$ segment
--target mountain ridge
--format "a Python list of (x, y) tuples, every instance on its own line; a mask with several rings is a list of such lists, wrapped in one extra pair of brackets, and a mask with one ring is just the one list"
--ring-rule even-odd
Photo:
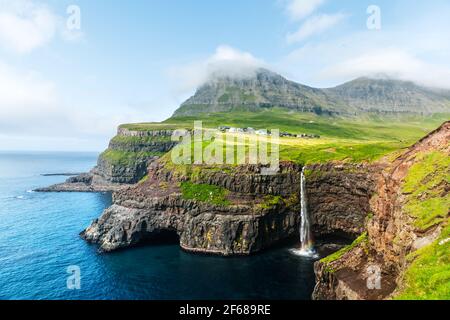
[(363, 77), (347, 82), (332, 88), (314, 88), (289, 80), (278, 74), (269, 70), (260, 68), (254, 74), (247, 77), (231, 77), (224, 75), (216, 75), (197, 89), (196, 93), (188, 99), (175, 111), (174, 116), (190, 116), (202, 113), (208, 113), (227, 112), (235, 110), (257, 111), (263, 109), (279, 107), (300, 112), (312, 112), (317, 114), (340, 115), (356, 115), (369, 112), (382, 113), (403, 113), (424, 114), (445, 113), (450, 112), (450, 92), (443, 89), (437, 89), (424, 87), (409, 81)]

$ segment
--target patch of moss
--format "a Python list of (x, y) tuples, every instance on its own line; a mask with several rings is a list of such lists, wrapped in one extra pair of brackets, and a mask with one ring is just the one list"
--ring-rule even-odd
[(240, 97), (241, 101), (248, 103), (253, 103), (257, 101), (257, 97), (254, 94), (250, 93), (241, 93)]
[(218, 100), (219, 103), (225, 103), (229, 102), (231, 97), (230, 94), (226, 93), (222, 95), (221, 95)]
[(330, 255), (320, 260), (320, 262), (326, 265), (326, 269), (328, 272), (332, 272), (337, 271), (332, 269), (329, 265), (329, 264), (342, 258), (346, 253), (350, 251), (354, 248), (360, 245), (365, 244), (368, 242), (368, 236), (367, 232), (365, 232), (359, 236), (353, 243)]
[(277, 205), (281, 202), (284, 201), (282, 197), (281, 196), (267, 195), (264, 197), (264, 201), (262, 203), (258, 204), (259, 207), (264, 209), (268, 209), (272, 208)]
[(157, 152), (132, 152), (117, 150), (108, 149), (100, 155), (100, 158), (106, 161), (111, 165), (129, 166), (133, 165), (139, 160), (156, 156), (161, 156), (161, 153)]
[(148, 180), (149, 176), (147, 175), (145, 175), (138, 183), (138, 184), (142, 184), (146, 182)]
[(191, 182), (182, 182), (180, 185), (183, 198), (197, 201), (226, 206), (232, 203), (226, 199), (227, 193), (228, 195), (228, 190), (220, 187), (206, 184), (195, 184)]
[(222, 164), (224, 165), (208, 165), (204, 164), (200, 165), (191, 164), (187, 165), (183, 164), (176, 164), (172, 161), (170, 151), (159, 160), (164, 164), (165, 169), (171, 172), (174, 176), (192, 181), (193, 182), (201, 182), (202, 179), (213, 173), (222, 172), (228, 174), (233, 174), (233, 169), (237, 166)]
[(405, 273), (401, 283), (401, 291), (393, 298), (399, 300), (450, 300), (450, 225), (447, 219), (447, 224), (439, 239), (433, 243), (421, 249), (414, 252), (407, 257), (411, 264), (410, 264)]
[(163, 190), (167, 190), (169, 186), (169, 184), (165, 181), (160, 181), (158, 187), (159, 185), (159, 188)]
[(117, 135), (111, 139), (111, 142), (116, 144), (131, 145), (137, 145), (148, 144), (157, 142), (161, 142), (163, 143), (167, 142), (171, 142), (171, 137), (169, 136), (150, 136), (146, 137), (132, 136), (127, 136)]
[(415, 227), (421, 230), (426, 230), (431, 227), (444, 221), (447, 217), (449, 213), (450, 203), (450, 198), (446, 189), (450, 183), (450, 157), (444, 153), (438, 152), (430, 152), (432, 153), (418, 155), (416, 159), (419, 161), (410, 168), (403, 184), (402, 190), (406, 195), (406, 201), (405, 212), (415, 219)]
[(304, 174), (306, 178), (314, 176), (319, 175), (319, 171), (317, 170), (305, 169), (304, 172)]
[(283, 200), (285, 203), (287, 207), (289, 207), (293, 206), (298, 205), (300, 201), (299, 200), (299, 195), (298, 193), (294, 193), (288, 198)]

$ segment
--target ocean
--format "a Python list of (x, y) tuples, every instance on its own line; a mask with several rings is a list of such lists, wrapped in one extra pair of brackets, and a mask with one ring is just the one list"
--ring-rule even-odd
[[(307, 258), (294, 255), (289, 251), (289, 246), (276, 248), (253, 256), (229, 258), (197, 255), (184, 252), (174, 243), (148, 245), (109, 254), (98, 254), (96, 246), (87, 243), (79, 237), (79, 233), (85, 228), (111, 204), (111, 193), (34, 193), (33, 189), (65, 181), (65, 176), (41, 176), (44, 174), (75, 172), (86, 172), (96, 164), (97, 153), (7, 152), (0, 152), (0, 299), (43, 299), (48, 300), (65, 299), (109, 299), (144, 300), (201, 299), (310, 299), (314, 284), (313, 261)], [(74, 266), (80, 270), (80, 284), (79, 289), (67, 285), (72, 275), (68, 270)]]

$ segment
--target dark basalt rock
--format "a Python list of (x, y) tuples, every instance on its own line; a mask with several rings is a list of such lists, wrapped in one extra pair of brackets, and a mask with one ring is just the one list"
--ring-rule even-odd
[(70, 183), (78, 183), (91, 184), (93, 179), (93, 175), (88, 173), (84, 173), (70, 178), (65, 182)]
[(68, 179), (64, 183), (53, 185), (49, 187), (36, 189), (37, 192), (97, 192), (116, 191), (121, 189), (125, 186), (138, 183), (147, 173), (147, 169), (148, 165), (159, 158), (158, 154), (163, 154), (171, 150), (177, 143), (170, 140), (173, 130), (133, 131), (125, 128), (119, 127), (117, 136), (111, 140), (108, 149), (114, 151), (128, 154), (126, 161), (117, 163), (112, 162), (109, 158), (101, 154), (97, 161), (97, 165), (90, 172), (77, 175)]
[[(219, 186), (229, 190), (230, 205), (222, 206), (191, 200), (183, 199), (178, 184), (185, 179), (166, 169), (163, 163), (156, 161), (149, 166), (149, 177), (147, 181), (136, 186), (123, 189), (114, 194), (114, 205), (105, 211), (102, 216), (82, 233), (82, 237), (91, 242), (100, 244), (100, 251), (112, 251), (129, 247), (142, 243), (164, 231), (177, 233), (182, 248), (188, 251), (203, 253), (225, 255), (248, 255), (265, 249), (285, 239), (297, 236), (300, 216), (299, 192), (301, 167), (288, 162), (281, 163), (279, 174), (271, 176), (261, 176), (259, 166), (238, 166), (229, 172), (220, 170), (203, 170), (195, 182)], [(333, 178), (328, 181), (329, 188), (319, 188), (321, 179), (311, 177), (311, 186), (307, 182), (311, 215), (314, 222), (314, 230), (317, 235), (342, 233), (352, 238), (363, 226), (366, 215), (371, 189), (367, 175), (370, 170), (365, 167), (358, 168), (358, 173), (352, 177), (353, 183), (349, 186), (343, 176), (347, 172), (335, 166), (312, 168), (321, 171), (321, 175), (329, 174)], [(320, 200), (331, 189), (335, 190), (334, 199), (339, 199), (346, 195), (349, 211), (342, 209), (335, 214), (330, 206), (320, 206)], [(284, 200), (270, 206), (263, 205), (265, 195), (279, 196)], [(362, 210), (353, 211), (354, 207)]]
[(316, 236), (320, 236), (339, 235), (353, 240), (363, 232), (366, 218), (371, 211), (370, 204), (370, 199), (375, 192), (377, 179), (381, 172), (383, 166), (379, 164), (368, 165), (364, 164), (342, 164), (328, 163), (328, 164), (309, 166), (307, 180), (307, 191), (309, 211), (312, 221), (312, 228)]
[(82, 237), (91, 242), (98, 243), (101, 251), (107, 252), (136, 245), (150, 237), (163, 231), (174, 231), (180, 236), (180, 246), (187, 251), (224, 255), (244, 255), (254, 253), (274, 244), (278, 241), (296, 234), (298, 222), (296, 213), (292, 210), (285, 209), (281, 211), (266, 213), (257, 213), (247, 206), (231, 206), (226, 208), (197, 203), (181, 199), (177, 196), (171, 196), (161, 199), (151, 199), (145, 205), (139, 204), (142, 209), (114, 205), (105, 211), (103, 215), (82, 233)]
[[(256, 195), (230, 191), (229, 198), (233, 200), (231, 205), (220, 206), (198, 201), (183, 199), (178, 186), (179, 182), (165, 172), (162, 166), (155, 165), (150, 168), (149, 178), (145, 183), (122, 190), (114, 194), (114, 205), (106, 210), (103, 215), (81, 234), (86, 240), (100, 244), (100, 251), (112, 251), (139, 244), (163, 231), (172, 231), (178, 234), (181, 248), (193, 252), (224, 255), (246, 255), (260, 251), (282, 240), (298, 234), (299, 205), (298, 201), (290, 203), (284, 202), (268, 207), (260, 205), (263, 201), (263, 194)], [(234, 176), (235, 181), (254, 182), (241, 190), (256, 190), (254, 186), (261, 180), (255, 177), (248, 179), (252, 168), (240, 168)], [(267, 184), (266, 191), (277, 189), (282, 181), (273, 177), (265, 180)], [(293, 170), (289, 175), (284, 173), (286, 190), (291, 181), (298, 172)], [(219, 181), (211, 177), (210, 182)], [(293, 196), (299, 191), (297, 186)], [(161, 188), (163, 182), (165, 187)]]

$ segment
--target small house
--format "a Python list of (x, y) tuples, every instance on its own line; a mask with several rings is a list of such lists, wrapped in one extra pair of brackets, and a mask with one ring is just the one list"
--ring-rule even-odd
[(263, 129), (258, 129), (260, 130), (256, 130), (256, 133), (257, 135), (266, 136), (268, 135), (267, 130)]

